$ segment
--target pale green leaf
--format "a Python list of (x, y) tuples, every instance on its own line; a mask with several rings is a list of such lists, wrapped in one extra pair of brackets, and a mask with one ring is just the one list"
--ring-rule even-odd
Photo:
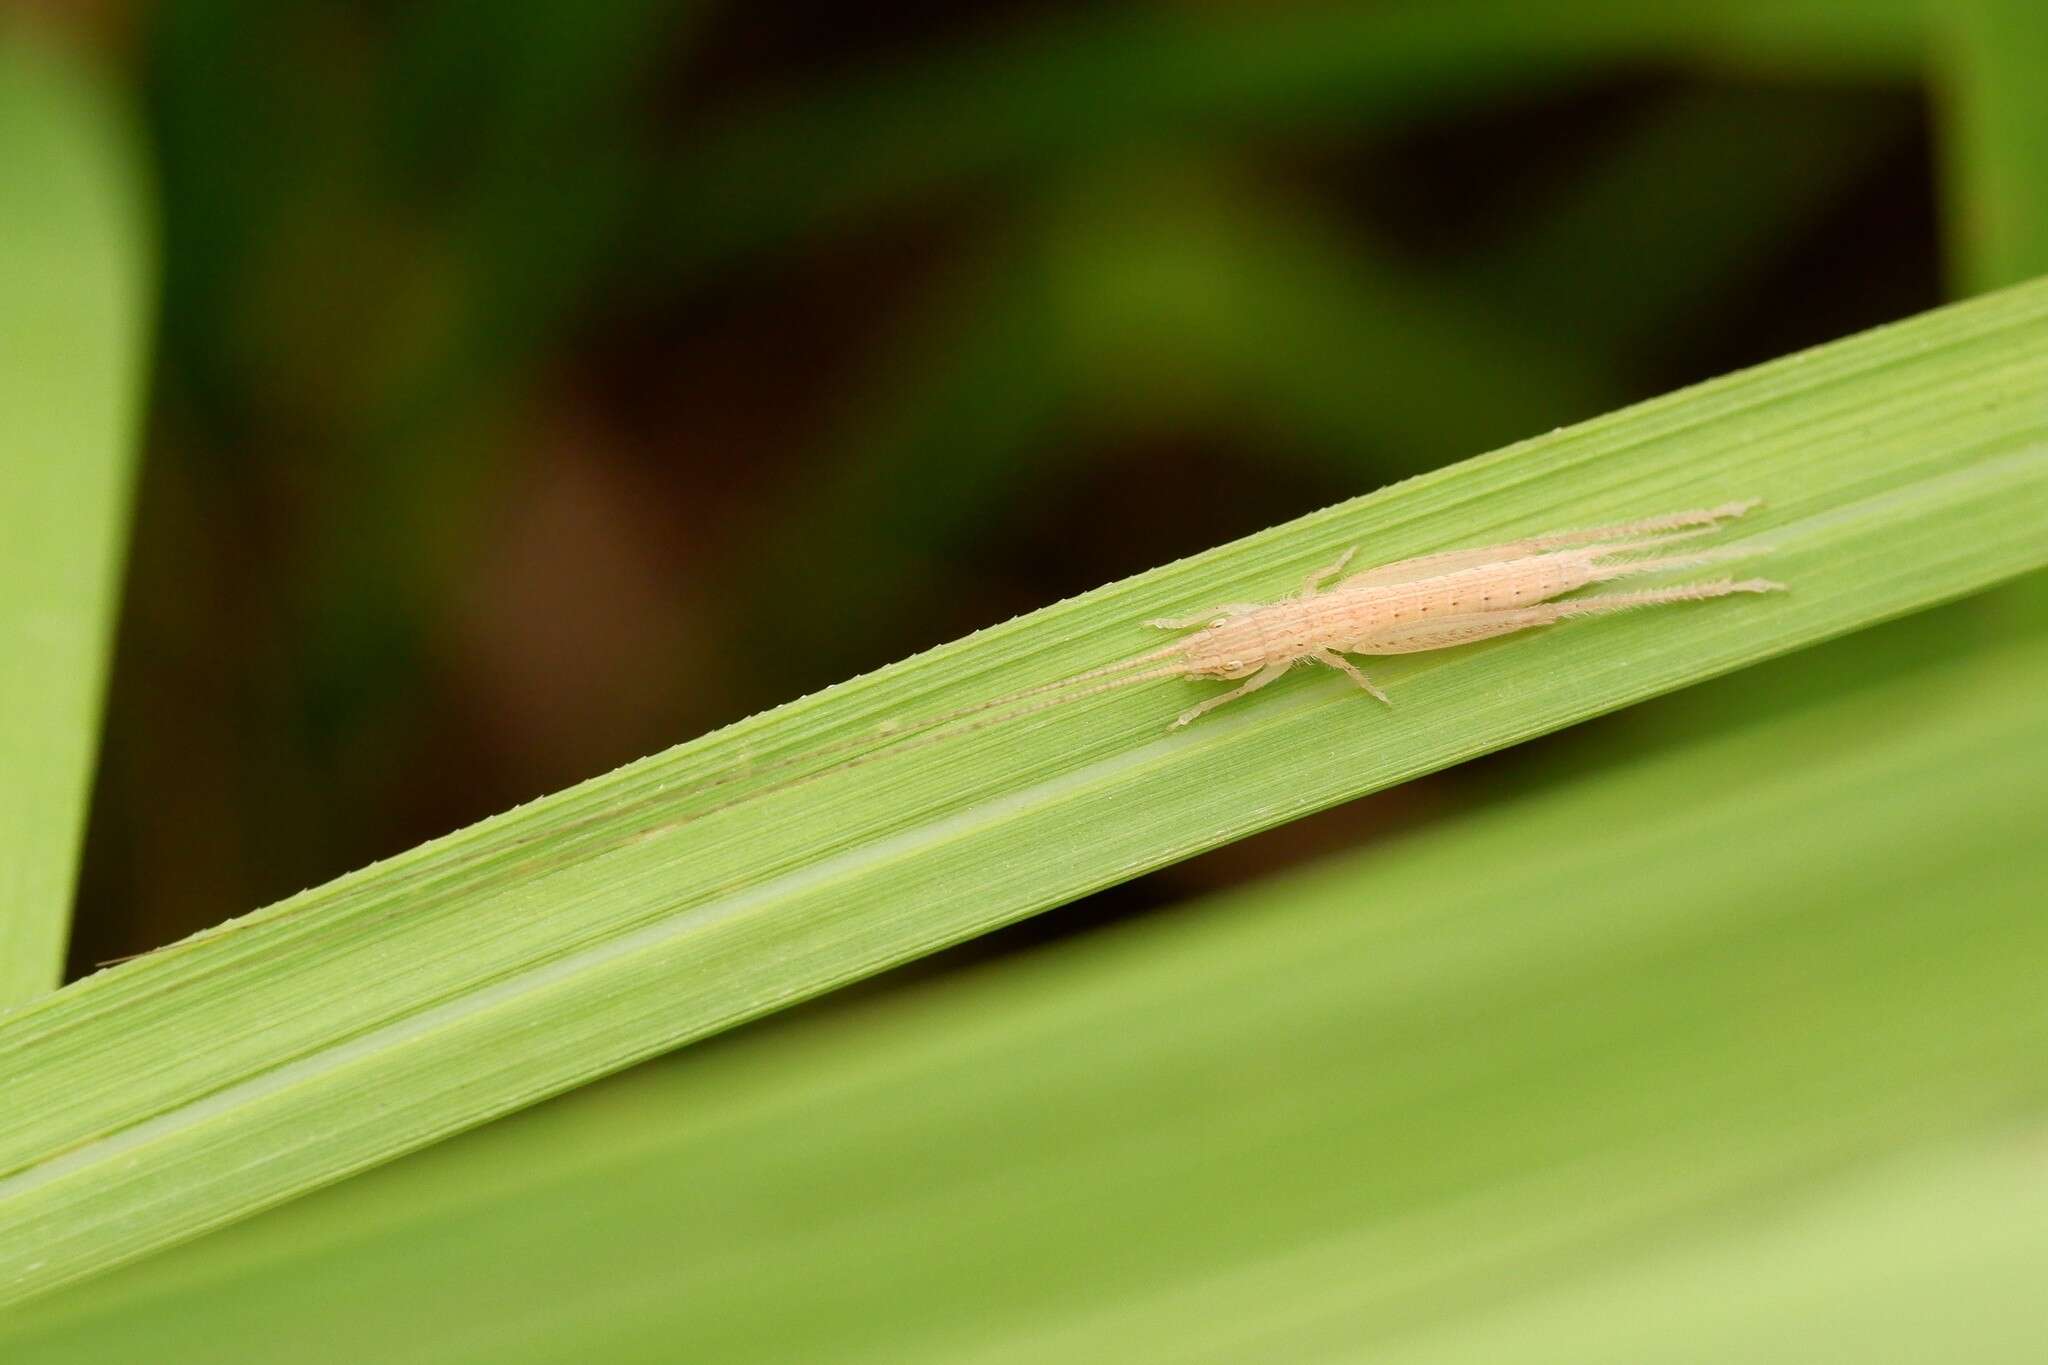
[(0, 405), (0, 1006), (51, 990), (60, 979), (119, 590), (149, 312), (150, 252), (140, 178), (126, 128), (97, 82), (17, 25), (0, 21)]

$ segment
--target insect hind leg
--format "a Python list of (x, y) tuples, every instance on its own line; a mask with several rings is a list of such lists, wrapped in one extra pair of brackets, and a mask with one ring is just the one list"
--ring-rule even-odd
[(1476, 613), (1460, 618), (1447, 618), (1426, 628), (1386, 634), (1353, 642), (1352, 652), (1371, 655), (1389, 655), (1430, 651), (1469, 644), (1579, 616), (1596, 615), (1648, 606), (1706, 600), (1739, 593), (1760, 593), (1785, 590), (1783, 584), (1763, 579), (1723, 580), (1541, 603), (1525, 607)]
[(1600, 595), (1548, 603), (1525, 610), (1554, 612), (1556, 619), (1628, 609), (1632, 607), (1705, 600), (1741, 593), (1763, 593), (1787, 590), (1785, 584), (1766, 579), (1754, 578), (1741, 580), (1722, 579), (1707, 582)]

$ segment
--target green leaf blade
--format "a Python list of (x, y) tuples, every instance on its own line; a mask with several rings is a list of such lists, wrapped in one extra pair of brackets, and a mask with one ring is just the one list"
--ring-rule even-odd
[[(0, 1090), (19, 1102), (0, 1118), (0, 1295), (31, 1294), (228, 1220), (621, 1066), (1178, 858), (1486, 751), (2035, 569), (2048, 562), (2048, 287), (2031, 286), (1935, 313), (1517, 445), (1011, 622), (498, 818), (75, 986), (0, 1021)], [(1759, 550), (1754, 567), (1793, 585), (1787, 594), (1635, 614), (1455, 651), (1388, 661), (1374, 672), (1398, 704), (1388, 716), (1336, 677), (1291, 679), (1182, 733), (1161, 728), (1204, 685), (1161, 683), (794, 785), (722, 780), (784, 755), (1115, 658), (1148, 643), (1134, 622), (1165, 612), (1278, 595), (1340, 547), (1361, 542), (1371, 561), (1747, 496), (1768, 500), (1736, 533)]]
[[(1852, 1329), (1873, 1283), (1889, 1281), (1910, 1359), (2006, 1340), (2039, 1352), (2044, 1330), (2022, 1272), (2048, 1255), (2048, 1229), (1969, 1200), (1944, 1219), (1885, 1218), (1924, 1208), (1921, 1176), (1988, 1142), (2011, 1188), (2043, 1114), (2037, 1067), (2048, 1018), (2035, 978), (2048, 927), (2035, 902), (2047, 869), (2048, 717), (2037, 695), (2048, 644), (2037, 638), (1952, 656), (1802, 713), (1708, 733), (1203, 903), (751, 1032), (390, 1167), (350, 1186), (13, 1315), (0, 1343), (39, 1360), (212, 1359), (224, 1329), (303, 1343), (307, 1359), (551, 1360), (570, 1354), (749, 1360), (1504, 1358), (1520, 1359), (1686, 1360), (1699, 1339), (1741, 1337), (1791, 1283)], [(1971, 1283), (1977, 1315), (1952, 1339), (1953, 1256), (2005, 1276)]]
[(61, 976), (119, 588), (147, 340), (151, 264), (140, 175), (125, 127), (101, 88), (15, 25), (0, 25), (0, 258), (0, 774), (0, 1007), (52, 990)]

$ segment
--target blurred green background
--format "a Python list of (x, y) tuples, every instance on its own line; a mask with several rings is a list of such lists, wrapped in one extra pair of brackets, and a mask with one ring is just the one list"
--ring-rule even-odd
[[(647, 752), (1034, 606), (1550, 427), (2048, 269), (2048, 21), (2021, 2), (1246, 4), (289, 4), (188, 0), (47, 8), (132, 87), (158, 182), (163, 283), (150, 429), (71, 968), (150, 948)], [(2023, 1301), (2048, 1252), (2015, 1228), (2042, 1211), (2037, 914), (2043, 817), (2038, 582), (1863, 635), (1278, 829), (652, 1065), (50, 1301), (22, 1330), (53, 1359), (216, 1349), (226, 1329), (281, 1351), (420, 1358), (1333, 1359), (1728, 1359), (2039, 1358)], [(1268, 875), (1342, 849), (1299, 882)]]
[[(1581, 32), (1591, 21), (1490, 7), (705, 4), (197, 4), (116, 8), (96, 35), (133, 72), (160, 178), (164, 298), (149, 443), (72, 969), (170, 940), (544, 792), (987, 623), (1506, 441), (1932, 305), (1944, 297), (1930, 75), (1851, 27), (1840, 54), (1698, 32)], [(1211, 860), (1115, 899), (1133, 907), (1358, 837), (1454, 798), (1467, 773)]]

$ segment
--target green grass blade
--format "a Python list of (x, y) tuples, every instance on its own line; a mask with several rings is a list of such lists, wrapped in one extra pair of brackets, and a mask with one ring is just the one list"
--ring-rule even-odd
[(1962, 291), (1980, 291), (2048, 273), (2048, 99), (2048, 88), (2039, 77), (2048, 58), (2048, 8), (2027, 0), (1966, 0), (1941, 9), (1944, 62), (1935, 76), (1944, 114), (1949, 209), (1951, 272)]
[[(1939, 10), (1942, 60), (1934, 74), (1938, 109), (1945, 115), (1942, 142), (1947, 201), (1949, 274), (1960, 292), (1982, 291), (2048, 275), (2048, 110), (2048, 89), (2038, 77), (2048, 57), (2048, 8), (2022, 0), (1969, 0)], [(2048, 621), (2048, 585), (2036, 584), (2014, 593), (2013, 613)]]
[(139, 171), (123, 124), (93, 81), (15, 26), (0, 22), (0, 293), (0, 774), (0, 1007), (51, 990), (60, 980), (119, 587), (148, 325), (149, 251)]
[[(2048, 288), (2037, 285), (1940, 311), (1481, 457), (1011, 622), (440, 840), (0, 1016), (0, 1292), (17, 1298), (118, 1262), (684, 1042), (1222, 842), (1611, 709), (2014, 576), (2048, 562)], [(1300, 676), (1182, 733), (1162, 726), (1205, 686), (1163, 683), (735, 801), (747, 780), (707, 786), (773, 758), (1121, 656), (1150, 643), (1143, 617), (1285, 592), (1340, 547), (1362, 542), (1372, 559), (1752, 495), (1770, 500), (1739, 533), (1793, 593), (1596, 622), (1379, 667), (1398, 709), (1387, 715), (1339, 678)]]
[[(1828, 1351), (1737, 1349), (1763, 1327), (1868, 1331), (1869, 1293), (1883, 1283), (1900, 1358), (2034, 1359), (2048, 1346), (2033, 1281), (2048, 1247), (2035, 1135), (2020, 1148), (2000, 1136), (2043, 1115), (2038, 1063), (2048, 1027), (2036, 966), (2048, 944), (2037, 888), (2048, 878), (2048, 713), (2039, 702), (2048, 642), (2031, 640), (1951, 659), (1811, 711), (1672, 745), (1301, 874), (1035, 954), (865, 1001), (845, 1001), (662, 1063), (16, 1314), (0, 1345), (39, 1362), (212, 1359), (224, 1332), (293, 1342), (306, 1360), (638, 1358), (745, 1360), (1823, 1359)], [(1708, 688), (1740, 699), (1751, 674)]]

